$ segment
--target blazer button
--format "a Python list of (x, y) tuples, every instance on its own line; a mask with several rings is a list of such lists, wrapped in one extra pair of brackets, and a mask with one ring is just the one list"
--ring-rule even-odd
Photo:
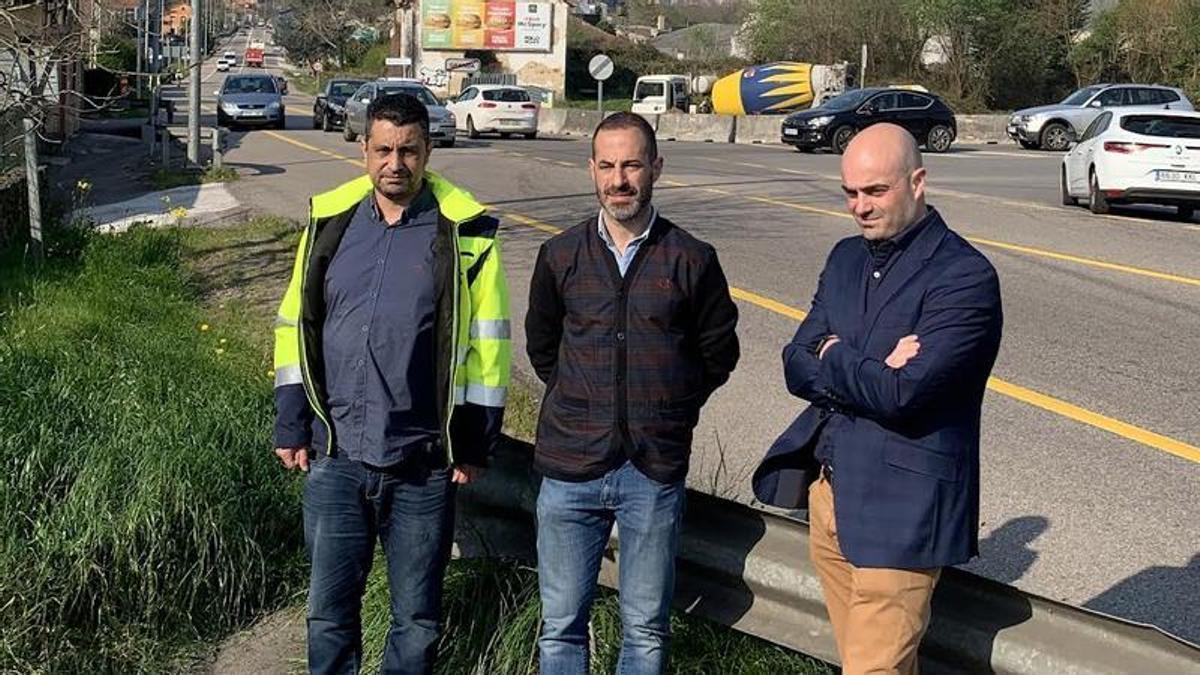
[(623, 332), (618, 332), (616, 335), (617, 340), (620, 341), (624, 341), (625, 339), (625, 333)]

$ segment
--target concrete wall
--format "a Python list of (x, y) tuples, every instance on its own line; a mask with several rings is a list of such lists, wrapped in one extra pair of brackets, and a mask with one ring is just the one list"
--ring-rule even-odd
[(725, 143), (734, 142), (734, 117), (725, 115), (699, 114), (665, 114), (658, 117), (657, 126), (657, 137), (661, 140), (695, 141)]
[(956, 119), (958, 131), (958, 142), (979, 143), (988, 143), (995, 142), (999, 143), (1010, 142), (1005, 131), (1009, 115), (957, 115)]
[(736, 118), (736, 135), (735, 142), (740, 143), (780, 143), (781, 135), (781, 126), (785, 115), (756, 115), (752, 116), (740, 116)]

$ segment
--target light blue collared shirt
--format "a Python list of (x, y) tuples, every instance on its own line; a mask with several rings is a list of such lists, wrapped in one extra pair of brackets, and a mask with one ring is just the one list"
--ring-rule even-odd
[(657, 219), (657, 210), (651, 205), (651, 215), (649, 223), (645, 231), (640, 235), (631, 240), (628, 244), (623, 254), (619, 252), (608, 232), (604, 220), (602, 210), (598, 217), (598, 234), (616, 259), (617, 265), (623, 279), (640, 246), (648, 237)]

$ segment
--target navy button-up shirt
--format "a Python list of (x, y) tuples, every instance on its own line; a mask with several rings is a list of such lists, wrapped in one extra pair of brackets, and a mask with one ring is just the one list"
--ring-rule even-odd
[[(329, 411), (338, 449), (350, 458), (377, 467), (391, 466), (440, 437), (440, 422), (436, 405), (435, 332), (436, 301), (433, 248), (439, 217), (436, 201), (427, 183), (397, 223), (385, 223), (372, 193), (357, 206), (324, 280), (327, 312), (323, 330), (323, 358), (328, 389)], [(325, 444), (320, 423), (314, 425), (315, 446)]]

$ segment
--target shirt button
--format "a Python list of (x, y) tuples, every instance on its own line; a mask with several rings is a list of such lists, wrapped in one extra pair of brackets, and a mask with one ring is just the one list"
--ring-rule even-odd
[(385, 261), (384, 260), (383, 258), (379, 258), (377, 262), (378, 262), (379, 265), (383, 265)]
[(365, 360), (360, 358), (357, 362), (357, 367), (362, 368), (365, 364)]
[(617, 340), (620, 341), (624, 341), (625, 339), (625, 334), (622, 332), (618, 332), (616, 336)]
[(872, 275), (875, 279), (879, 279), (881, 276), (881, 272), (877, 270), (875, 271), (874, 271)]
[(368, 325), (364, 325), (361, 327), (361, 331), (364, 333), (368, 332), (369, 328)]

